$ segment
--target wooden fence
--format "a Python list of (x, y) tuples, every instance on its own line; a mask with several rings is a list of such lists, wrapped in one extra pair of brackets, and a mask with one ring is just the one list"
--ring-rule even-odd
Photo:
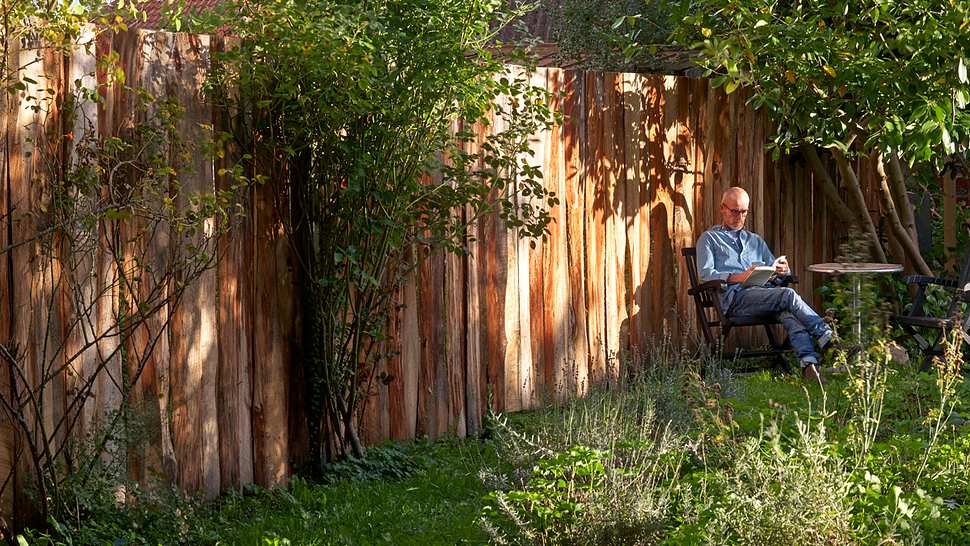
[[(548, 237), (534, 247), (491, 217), (478, 223), (466, 255), (430, 256), (398, 297), (399, 311), (391, 317), (381, 368), (391, 381), (375, 384), (361, 426), (366, 442), (476, 433), (486, 408), (512, 412), (581, 395), (593, 385), (617, 377), (629, 351), (647, 353), (664, 342), (694, 344), (696, 332), (680, 250), (717, 221), (721, 190), (735, 183), (748, 189), (752, 199), (749, 227), (763, 234), (777, 254), (785, 253), (802, 280), (798, 290), (810, 299), (818, 282), (804, 267), (830, 258), (847, 229), (834, 223), (805, 166), (791, 158), (770, 162), (762, 148), (769, 130), (763, 117), (745, 106), (741, 93), (726, 95), (701, 79), (541, 68), (530, 78), (550, 90), (566, 121), (533, 139), (534, 159), (543, 169), (545, 184), (559, 195)], [(126, 385), (122, 355), (103, 370), (107, 377), (96, 382), (85, 416), (94, 424), (128, 397), (155, 408), (148, 449), (128, 462), (129, 476), (141, 480), (158, 471), (188, 490), (201, 490), (208, 496), (250, 482), (273, 486), (286, 478), (307, 453), (300, 377), (296, 372), (298, 303), (295, 296), (293, 264), (279, 222), (270, 183), (245, 196), (243, 222), (219, 241), (219, 262), (189, 289), (180, 306), (163, 311), (171, 317), (136, 385)], [(22, 74), (61, 94), (78, 79), (101, 90), (104, 100), (89, 112), (101, 136), (116, 135), (130, 97), (96, 68), (96, 55), (117, 52), (129, 84), (178, 99), (186, 109), (183, 137), (191, 139), (201, 125), (221, 126), (221, 116), (206, 103), (201, 91), (211, 52), (222, 47), (221, 39), (208, 36), (139, 31), (99, 37), (95, 48), (65, 57), (47, 51)], [(41, 114), (11, 99), (5, 109), (0, 248), (29, 239), (42, 225), (43, 166), (29, 150), (43, 140)], [(49, 312), (36, 302), (54, 285), (35, 259), (39, 249), (27, 244), (5, 254), (0, 264), (0, 339), (16, 341), (27, 350), (28, 362), (41, 367), (39, 353), (52, 342), (43, 325), (53, 316), (67, 325), (67, 307)], [(66, 371), (45, 394), (48, 411), (37, 419), (50, 423), (62, 416), (76, 376)], [(205, 192), (226, 186), (217, 166), (200, 158), (181, 184)], [(13, 455), (24, 448), (10, 422), (0, 428), (0, 484), (14, 470)], [(6, 487), (0, 512), (11, 513), (19, 494)], [(11, 376), (0, 372), (0, 396), (8, 396)], [(118, 302), (108, 293), (100, 304), (109, 315)], [(17, 49), (11, 58), (24, 59), (39, 52)], [(10, 483), (23, 484), (23, 465)]]

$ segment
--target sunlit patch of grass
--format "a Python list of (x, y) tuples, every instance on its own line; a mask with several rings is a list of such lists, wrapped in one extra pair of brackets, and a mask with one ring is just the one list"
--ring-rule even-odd
[(270, 491), (253, 488), (246, 495), (228, 497), (215, 507), (206, 525), (212, 544), (285, 544), (287, 540), (293, 544), (480, 544), (487, 540), (476, 520), (482, 508), (485, 490), (477, 475), (484, 464), (495, 464), (495, 453), (489, 444), (475, 440), (461, 441), (452, 439), (434, 443), (419, 442), (406, 447), (405, 451), (416, 461), (417, 467), (410, 476), (399, 479), (344, 480), (330, 485), (314, 485), (297, 479), (286, 490)]

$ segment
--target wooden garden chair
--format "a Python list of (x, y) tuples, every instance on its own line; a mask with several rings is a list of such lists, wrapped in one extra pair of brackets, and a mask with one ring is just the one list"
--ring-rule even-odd
[[(901, 326), (908, 336), (916, 341), (924, 357), (923, 366), (927, 366), (933, 357), (943, 354), (943, 339), (946, 334), (956, 329), (966, 343), (970, 343), (970, 316), (964, 312), (964, 304), (970, 303), (970, 249), (968, 249), (960, 275), (957, 280), (919, 275), (908, 276), (904, 279), (907, 284), (916, 288), (912, 303), (906, 306), (904, 313), (893, 317), (894, 322)], [(947, 308), (941, 317), (926, 313), (925, 307), (928, 287), (932, 285), (944, 287), (947, 300)], [(924, 337), (924, 333), (930, 336), (931, 341)]]
[[(721, 350), (723, 341), (734, 329), (742, 327), (763, 327), (769, 342), (769, 349), (738, 351), (734, 356), (741, 359), (770, 357), (774, 365), (778, 369), (791, 372), (791, 368), (785, 354), (791, 350), (787, 337), (779, 341), (773, 330), (774, 326), (782, 324), (774, 314), (746, 317), (741, 320), (733, 320), (722, 313), (719, 303), (720, 295), (725, 282), (718, 280), (701, 282), (696, 261), (696, 250), (693, 246), (681, 249), (686, 264), (690, 283), (688, 293), (694, 300), (701, 332), (707, 345), (715, 354)], [(796, 277), (790, 276), (786, 279), (785, 285), (797, 282)]]

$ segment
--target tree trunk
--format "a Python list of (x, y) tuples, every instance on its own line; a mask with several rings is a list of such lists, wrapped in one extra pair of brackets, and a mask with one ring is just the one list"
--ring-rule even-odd
[(891, 187), (881, 155), (876, 161), (877, 171), (880, 176), (881, 196), (890, 224), (895, 239), (901, 246), (906, 256), (920, 274), (930, 276), (932, 273), (922, 257), (916, 241), (910, 237), (901, 221), (894, 202)]
[(850, 199), (856, 209), (858, 223), (867, 235), (870, 241), (874, 257), (880, 262), (886, 262), (886, 256), (869, 212), (856, 174), (845, 156), (838, 149), (833, 149), (832, 152), (843, 179), (848, 187)]
[(899, 239), (891, 229), (888, 235), (887, 240), (888, 248), (890, 256), (893, 260), (901, 264), (906, 262), (906, 253)]
[(835, 185), (825, 168), (820, 158), (814, 145), (808, 144), (802, 144), (800, 148), (814, 174), (814, 179), (816, 183), (820, 185), (832, 211), (834, 212), (840, 222), (847, 223), (855, 223), (854, 216), (849, 208), (841, 198)]
[(896, 154), (891, 154), (889, 158), (887, 175), (889, 175), (890, 188), (892, 192), (892, 196), (896, 204), (900, 219), (910, 238), (914, 241), (918, 242), (918, 238), (913, 207), (908, 195), (905, 179), (899, 159)]

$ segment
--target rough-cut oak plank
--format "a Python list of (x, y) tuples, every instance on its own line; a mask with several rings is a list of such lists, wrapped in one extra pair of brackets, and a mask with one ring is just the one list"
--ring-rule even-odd
[(589, 354), (589, 339), (587, 334), (585, 220), (586, 216), (585, 187), (587, 183), (585, 154), (586, 100), (585, 85), (586, 81), (585, 72), (568, 70), (563, 72), (563, 88), (565, 92), (562, 109), (564, 118), (563, 141), (564, 168), (563, 173), (564, 192), (561, 198), (565, 206), (568, 286), (568, 311), (566, 319), (569, 327), (569, 336), (567, 344), (570, 365), (567, 369), (568, 379), (568, 393), (572, 395), (585, 394), (588, 383), (590, 361)]
[(602, 75), (589, 73), (586, 77), (586, 90), (587, 134), (589, 146), (587, 155), (589, 167), (585, 190), (586, 212), (586, 299), (590, 360), (590, 384), (596, 384), (605, 379), (607, 352), (607, 341), (605, 337), (605, 315), (606, 309), (604, 289), (605, 275), (605, 258), (606, 194), (607, 165), (602, 143), (605, 120), (605, 99), (604, 80)]
[(296, 333), (292, 323), (295, 309), (294, 278), (286, 240), (274, 196), (283, 190), (275, 183), (277, 168), (271, 158), (257, 155), (256, 173), (268, 176), (270, 181), (251, 190), (253, 234), (253, 264), (254, 268), (253, 299), (254, 305), (253, 332), (253, 406), (254, 476), (257, 483), (266, 486), (282, 485), (290, 472), (289, 430), (287, 426), (289, 409), (287, 404), (289, 387), (288, 377), (291, 364), (291, 335)]
[(642, 76), (633, 74), (623, 74), (623, 116), (625, 189), (624, 215), (627, 232), (626, 242), (628, 259), (624, 274), (626, 289), (625, 304), (628, 318), (621, 329), (621, 338), (633, 350), (639, 352), (641, 346), (640, 323), (646, 318), (641, 314), (640, 297), (644, 280), (641, 268), (641, 252), (642, 248), (640, 211), (641, 207), (640, 194), (640, 183), (645, 179), (642, 169), (642, 148), (645, 144), (645, 137), (641, 121), (642, 109), (642, 98), (640, 90)]
[[(545, 274), (543, 281), (544, 328), (546, 333), (544, 346), (546, 379), (546, 389), (544, 393), (550, 400), (561, 403), (567, 399), (567, 384), (569, 372), (569, 350), (567, 345), (572, 333), (571, 325), (567, 319), (569, 304), (568, 293), (569, 287), (567, 251), (567, 221), (565, 197), (565, 155), (563, 149), (563, 124), (555, 124), (547, 136), (548, 142), (545, 152), (544, 162), (545, 187), (554, 193), (561, 202), (549, 208), (551, 220), (548, 239), (545, 243), (542, 268)], [(547, 72), (547, 88), (552, 94), (551, 108), (562, 112), (563, 70), (551, 68)]]
[[(218, 406), (220, 479), (223, 490), (230, 488), (240, 490), (243, 485), (253, 482), (252, 386), (251, 381), (253, 304), (252, 300), (253, 266), (252, 247), (249, 243), (253, 238), (251, 216), (239, 216), (232, 219), (228, 231), (219, 238), (218, 285), (218, 345), (219, 353)], [(216, 188), (220, 191), (234, 191), (234, 203), (242, 210), (251, 210), (249, 191), (233, 188), (237, 183), (230, 174), (233, 168), (242, 161), (242, 154), (235, 140), (230, 140), (217, 164)], [(214, 109), (214, 131), (228, 131), (231, 126), (231, 118), (239, 112)], [(213, 51), (227, 51), (238, 47), (238, 39), (215, 37), (213, 43)]]
[[(448, 397), (448, 425), (447, 432), (456, 434), (459, 438), (466, 435), (466, 411), (465, 402), (466, 334), (465, 307), (467, 303), (464, 288), (464, 260), (458, 254), (449, 253), (445, 256), (444, 301), (444, 317), (446, 333), (445, 339), (446, 347), (444, 354), (446, 369)], [(459, 211), (453, 211), (454, 214), (463, 214)]]
[[(694, 104), (688, 78), (679, 77), (674, 80), (673, 92), (676, 96), (677, 108), (675, 140), (672, 145), (674, 212), (674, 260), (682, 260), (681, 251), (684, 247), (693, 246), (694, 196), (694, 159), (692, 113)], [(676, 299), (678, 311), (677, 324), (679, 335), (687, 338), (696, 321), (696, 317), (692, 303), (687, 294), (689, 283), (687, 268), (678, 262), (676, 284)]]
[(616, 73), (605, 73), (603, 77), (603, 96), (602, 137), (599, 143), (602, 153), (601, 180), (605, 196), (604, 257), (604, 298), (605, 312), (603, 325), (607, 366), (607, 378), (612, 382), (619, 378), (620, 338), (620, 325), (626, 318), (625, 314), (623, 277), (625, 262), (626, 225), (624, 216), (626, 199), (624, 182), (625, 164), (623, 157), (623, 117), (622, 76)]
[(415, 272), (412, 272), (403, 287), (403, 294), (402, 298), (403, 312), (401, 330), (402, 334), (401, 351), (401, 375), (400, 379), (402, 391), (402, 427), (399, 433), (406, 438), (413, 438), (418, 435), (417, 428), (419, 409), (419, 393), (421, 373), (421, 340), (419, 330), (419, 310), (417, 284), (418, 278)]

